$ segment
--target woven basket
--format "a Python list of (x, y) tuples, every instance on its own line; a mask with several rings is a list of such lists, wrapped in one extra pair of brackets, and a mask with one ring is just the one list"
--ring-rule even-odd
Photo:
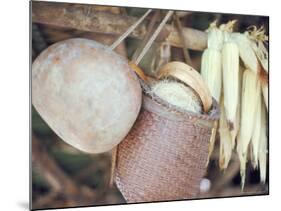
[(115, 171), (114, 176), (115, 183), (128, 203), (145, 202), (176, 200), (192, 198), (198, 194), (200, 182), (205, 173), (208, 153), (209, 142), (214, 124), (215, 120), (219, 119), (219, 112), (217, 104), (214, 99), (211, 111), (206, 115), (200, 115), (185, 111), (166, 102), (148, 91), (148, 87), (143, 86), (144, 90), (142, 108), (138, 118), (130, 132), (122, 142), (118, 145)]

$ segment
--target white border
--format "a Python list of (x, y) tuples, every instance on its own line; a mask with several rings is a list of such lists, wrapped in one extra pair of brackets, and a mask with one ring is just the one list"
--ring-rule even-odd
[[(29, 1), (19, 0), (17, 1), (2, 1), (0, 14), (1, 28), (0, 63), (1, 65), (0, 76), (1, 103), (0, 112), (1, 157), (0, 184), (1, 197), (0, 210), (27, 210), (29, 187), (29, 160), (28, 156), (29, 150), (29, 60), (29, 39), (28, 35), (29, 29)], [(281, 68), (278, 64), (280, 60), (280, 21), (281, 19), (278, 1), (267, 1), (257, 0), (253, 1), (239, 0), (232, 1), (220, 0), (168, 0), (155, 1), (139, 0), (97, 0), (87, 1), (69, 0), (66, 2), (87, 3), (94, 3), (108, 5), (114, 5), (144, 7), (158, 7), (170, 9), (177, 9), (213, 12), (241, 13), (245, 14), (270, 15), (270, 69), (271, 73), (270, 90), (270, 154), (271, 161), (270, 164), (270, 196), (266, 196), (220, 199), (202, 200), (164, 203), (146, 204), (123, 206), (111, 206), (73, 209), (67, 210), (138, 210), (167, 210), (177, 209), (180, 210), (222, 210), (226, 211), (252, 209), (256, 211), (261, 210), (263, 211), (275, 207), (280, 207), (280, 157), (281, 151), (280, 128), (280, 78)]]

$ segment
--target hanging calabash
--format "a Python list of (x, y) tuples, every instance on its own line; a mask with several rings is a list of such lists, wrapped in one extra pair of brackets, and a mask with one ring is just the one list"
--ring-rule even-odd
[(139, 82), (135, 74), (128, 65), (128, 61), (114, 52), (110, 48), (92, 40), (76, 38), (56, 43), (45, 50), (37, 57), (32, 66), (32, 102), (35, 108), (42, 117), (52, 129), (59, 136), (67, 143), (85, 152), (94, 153), (99, 153), (111, 150), (126, 136), (136, 119), (140, 109), (142, 92)]

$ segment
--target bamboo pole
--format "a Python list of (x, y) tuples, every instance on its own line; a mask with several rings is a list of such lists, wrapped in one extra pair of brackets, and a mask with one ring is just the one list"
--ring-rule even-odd
[[(70, 28), (84, 31), (102, 33), (120, 36), (122, 34), (132, 25), (139, 19), (131, 16), (109, 13), (102, 11), (98, 11), (96, 5), (73, 5), (62, 3), (32, 2), (32, 22), (66, 28)], [(187, 46), (186, 47), (193, 50), (205, 50), (207, 43), (207, 34), (199, 30), (183, 27), (182, 30), (183, 36), (186, 41)], [(161, 42), (165, 40), (170, 43), (171, 46), (182, 47), (182, 43), (181, 38), (176, 28), (170, 25), (166, 24), (156, 40), (156, 42)], [(140, 39), (144, 38), (147, 32), (147, 19), (138, 26), (129, 36)]]

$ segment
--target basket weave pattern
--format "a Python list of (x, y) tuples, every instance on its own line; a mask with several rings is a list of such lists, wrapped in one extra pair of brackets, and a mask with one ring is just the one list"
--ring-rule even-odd
[[(194, 115), (190, 116), (176, 114), (159, 104), (153, 100), (146, 97), (144, 100), (144, 105), (136, 122), (127, 137), (118, 145), (116, 169), (115, 174), (115, 181), (117, 186), (128, 203), (158, 201), (176, 200), (192, 198), (198, 193), (200, 181), (205, 173), (208, 154), (209, 139), (210, 139), (213, 121), (207, 117), (199, 118)], [(207, 124), (197, 123), (204, 120)]]

